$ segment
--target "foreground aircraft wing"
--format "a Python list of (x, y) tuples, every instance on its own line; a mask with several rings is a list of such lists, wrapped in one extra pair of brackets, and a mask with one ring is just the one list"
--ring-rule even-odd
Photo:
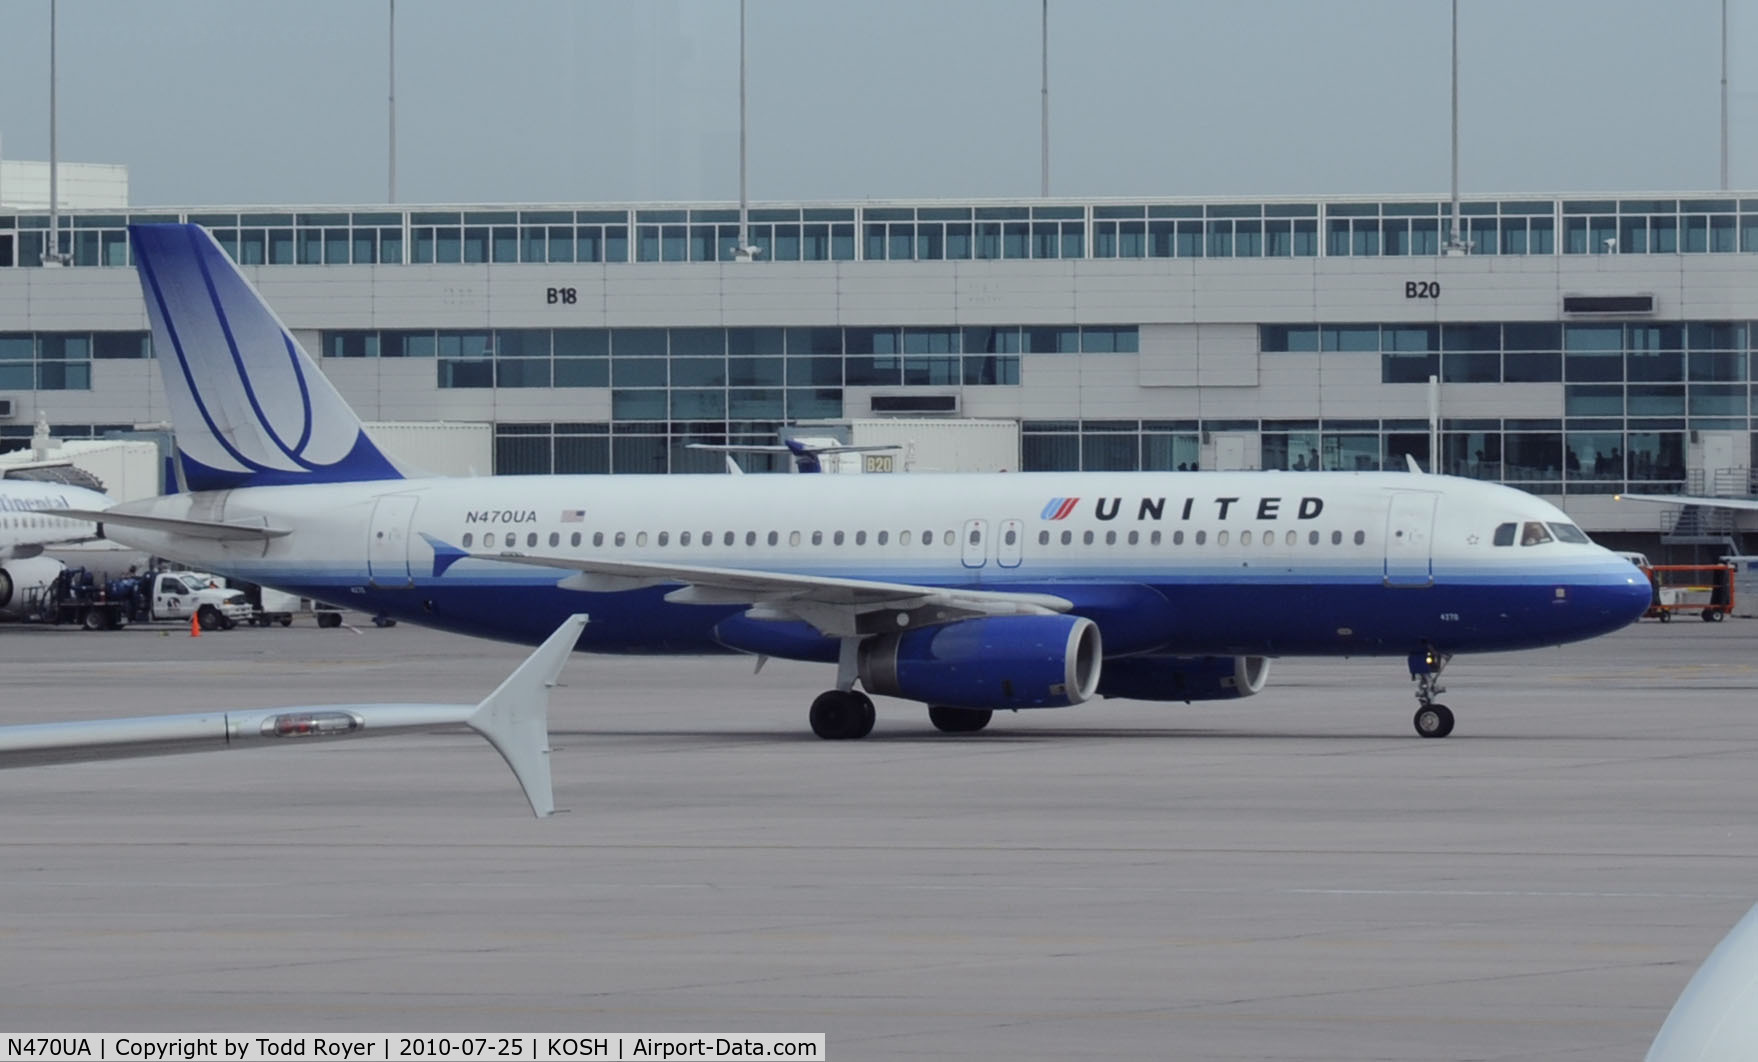
[(211, 540), (259, 540), (283, 537), (291, 534), (291, 529), (253, 524), (195, 520), (116, 513), (108, 510), (68, 510), (57, 510), (56, 514), (108, 524)]
[(748, 604), (752, 619), (801, 620), (831, 637), (850, 637), (894, 631), (906, 626), (925, 626), (987, 615), (1049, 614), (1070, 611), (1073, 602), (1056, 595), (944, 588), (832, 577), (713, 567), (501, 553), (466, 553), (429, 538), (436, 551), (436, 575), (465, 558), (570, 570), (575, 573), (559, 582), (562, 588), (593, 592), (616, 592), (670, 584), (683, 584), (665, 597), (674, 604)]
[(1657, 504), (1714, 507), (1741, 510), (1758, 510), (1758, 498), (1737, 498), (1690, 496), (1686, 495), (1660, 495), (1620, 494), (1614, 496), (1614, 500)]
[(1685, 987), (1649, 1049), (1646, 1062), (1746, 1062), (1758, 1056), (1758, 906), (1754, 907), (1718, 944)]
[(0, 768), (149, 756), (244, 747), (270, 747), (283, 744), (306, 745), (340, 738), (378, 736), (463, 724), (485, 737), (512, 769), (537, 817), (546, 817), (554, 811), (547, 745), (548, 694), (579, 637), (588, 617), (578, 614), (570, 617), (491, 694), (478, 704), (352, 704), (269, 708), (0, 727)]

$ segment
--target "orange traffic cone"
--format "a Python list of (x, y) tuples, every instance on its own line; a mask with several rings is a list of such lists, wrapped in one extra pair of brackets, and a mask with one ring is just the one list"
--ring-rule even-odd
[(199, 615), (192, 613), (190, 624), (190, 636), (193, 638), (199, 638), (201, 634)]

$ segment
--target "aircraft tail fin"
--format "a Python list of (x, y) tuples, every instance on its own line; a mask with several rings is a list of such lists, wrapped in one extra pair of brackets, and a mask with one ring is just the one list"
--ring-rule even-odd
[(589, 617), (576, 613), (563, 624), (477, 707), (466, 723), (490, 742), (513, 771), (538, 818), (554, 814), (549, 760), (547, 716), (550, 689), (554, 686)]
[(822, 466), (817, 452), (800, 441), (791, 438), (783, 440), (785, 445), (792, 455), (798, 472), (812, 474), (822, 472)]
[(402, 473), (367, 435), (357, 417), (231, 259), (205, 230), (194, 224), (131, 225), (128, 229), (175, 429), (177, 453), (185, 487), (193, 491), (280, 484), (344, 482), (402, 478)]

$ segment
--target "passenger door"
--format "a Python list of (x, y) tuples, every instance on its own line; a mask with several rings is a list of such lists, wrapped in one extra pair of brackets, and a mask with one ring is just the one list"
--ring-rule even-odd
[(414, 585), (409, 560), (409, 533), (418, 500), (413, 494), (388, 494), (377, 499), (372, 513), (367, 552), (369, 584), (376, 587), (406, 587)]
[(1387, 587), (1421, 588), (1432, 586), (1432, 540), (1436, 495), (1428, 492), (1396, 492), (1389, 499), (1384, 531), (1385, 538), (1384, 581)]

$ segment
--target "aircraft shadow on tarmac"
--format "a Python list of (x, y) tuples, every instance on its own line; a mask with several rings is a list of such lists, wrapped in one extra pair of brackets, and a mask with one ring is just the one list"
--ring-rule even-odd
[[(555, 743), (571, 737), (586, 742), (596, 739), (627, 739), (656, 744), (684, 743), (795, 744), (855, 748), (876, 745), (946, 744), (951, 745), (1030, 745), (1058, 742), (1105, 740), (1150, 740), (1247, 739), (1260, 742), (1278, 741), (1395, 742), (1415, 748), (1434, 747), (1399, 732), (1381, 734), (1194, 729), (1134, 728), (1001, 730), (955, 735), (942, 734), (929, 729), (892, 731), (876, 730), (858, 742), (825, 742), (811, 733), (789, 730), (702, 730), (552, 729), (548, 732)], [(1540, 733), (1457, 735), (1473, 741), (1580, 740), (1580, 734), (1545, 735)]]

